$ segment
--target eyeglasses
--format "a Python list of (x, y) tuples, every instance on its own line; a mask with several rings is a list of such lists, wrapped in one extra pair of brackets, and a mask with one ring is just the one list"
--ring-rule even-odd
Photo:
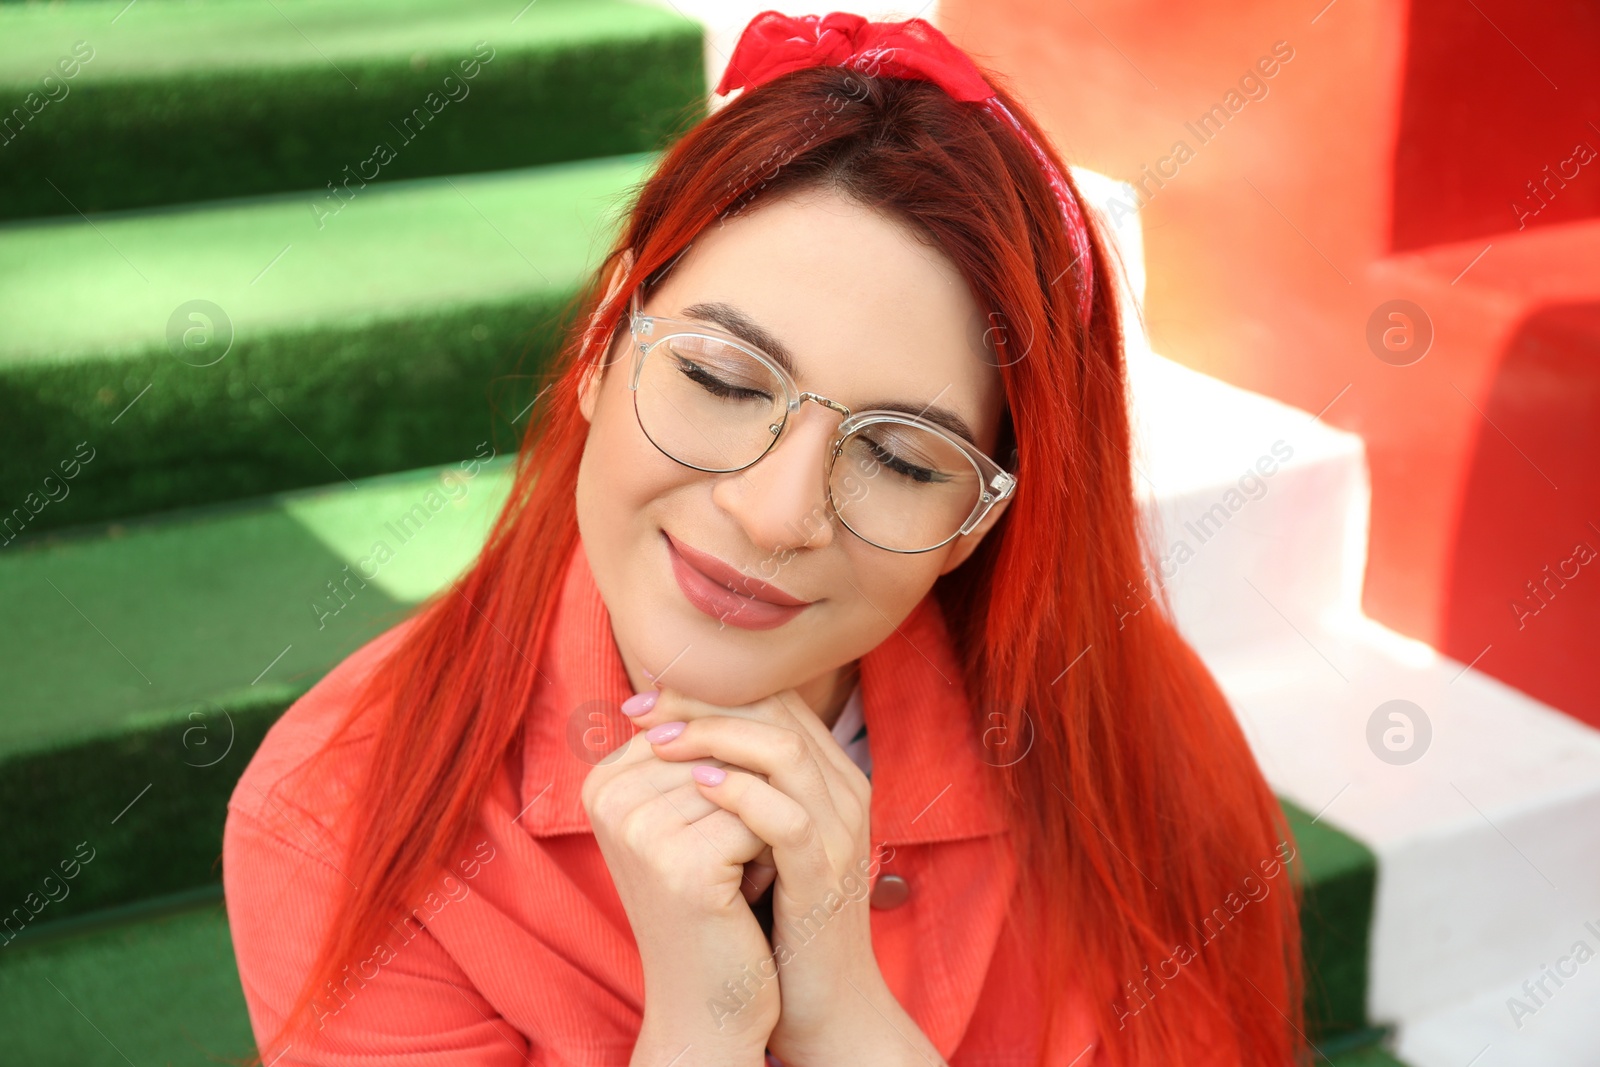
[(712, 473), (736, 472), (752, 466), (770, 451), (801, 404), (808, 399), (842, 414), (826, 460), (825, 481), (830, 509), (848, 530), (868, 543), (896, 553), (930, 552), (975, 528), (995, 504), (1013, 495), (1017, 479), (969, 442), (916, 415), (878, 410), (856, 412), (817, 393), (800, 390), (788, 371), (761, 350), (718, 328), (642, 313), (638, 288), (630, 296), (630, 325), (635, 347), (630, 383), (638, 425), (658, 450), (683, 466)]

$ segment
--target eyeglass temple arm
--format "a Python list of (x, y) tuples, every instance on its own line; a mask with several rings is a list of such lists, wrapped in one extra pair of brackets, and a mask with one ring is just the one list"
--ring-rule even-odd
[(639, 288), (636, 286), (629, 295), (629, 321), (631, 330), (638, 334), (650, 334), (652, 330), (652, 325), (648, 317), (643, 315), (641, 303), (639, 296)]
[(1016, 477), (1010, 473), (1000, 470), (990, 478), (985, 494), (989, 495), (992, 490), (994, 501), (1004, 499), (1012, 493), (1017, 482)]

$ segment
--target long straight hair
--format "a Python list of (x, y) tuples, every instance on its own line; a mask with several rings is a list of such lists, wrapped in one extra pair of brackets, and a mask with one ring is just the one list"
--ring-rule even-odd
[[(1019, 862), (1021, 909), (1042, 991), (1038, 1063), (1044, 1064), (1057, 1011), (1069, 996), (1086, 996), (1107, 1064), (1180, 1064), (1199, 1036), (1237, 1047), (1239, 1063), (1288, 1065), (1301, 1057), (1302, 985), (1295, 893), (1287, 888), (1225, 911), (1251, 877), (1282, 856), (1290, 833), (1219, 687), (1174, 626), (1163, 596), (1131, 618), (1118, 607), (1130, 586), (1144, 585), (1152, 556), (1132, 484), (1122, 333), (1113, 293), (1112, 250), (1097, 228), (1091, 244), (1095, 300), (1087, 323), (1074, 310), (1076, 274), (1057, 205), (1035, 159), (1013, 130), (930, 84), (822, 66), (797, 70), (738, 96), (678, 137), (640, 185), (615, 243), (587, 284), (519, 450), (509, 496), (473, 566), (425, 605), (343, 722), (340, 733), (362, 720), (371, 737), (371, 759), (345, 813), (350, 831), (345, 880), (314, 964), (277, 1038), (310, 1024), (312, 1000), (460, 850), (540, 684), (536, 662), (566, 562), (578, 539), (574, 492), (588, 425), (577, 409), (582, 374), (601, 366), (625, 324), (626, 293), (660, 280), (705, 227), (783, 193), (827, 185), (913, 229), (952, 260), (987, 314), (1006, 404), (997, 459), (1010, 459), (1020, 482), (1014, 501), (973, 555), (933, 588), (961, 661), (977, 730), (1001, 723), (1032, 738), (1027, 757), (994, 768)], [(1005, 104), (1069, 177), (1039, 126), (993, 72), (984, 71)], [(619, 298), (603, 302), (604, 282), (633, 250)], [(1225, 935), (1193, 948), (1217, 913), (1232, 919)]]

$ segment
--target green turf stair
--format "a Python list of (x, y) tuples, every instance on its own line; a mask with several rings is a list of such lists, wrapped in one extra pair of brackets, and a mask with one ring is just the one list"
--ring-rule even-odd
[[(42, 1067), (121, 1067), (127, 1063), (215, 1064), (225, 1057), (245, 1057), (253, 1051), (252, 1037), (233, 956), (223, 903), (215, 894), (210, 898), (147, 907), (144, 914), (113, 914), (63, 925), (47, 936), (28, 938), (0, 952), (0, 1033), (6, 1034), (0, 1061)], [(1404, 1067), (1375, 1038), (1356, 1042), (1317, 1041), (1316, 1067)]]
[(1333, 1039), (1358, 1040), (1367, 1029), (1365, 1003), (1368, 980), (1368, 940), (1375, 896), (1376, 858), (1364, 844), (1314, 819), (1293, 803), (1281, 801), (1298, 848), (1297, 881), (1302, 888), (1302, 944), (1307, 967), (1307, 1012), (1314, 1032)]
[(296, 211), (310, 221), (314, 204), (331, 211), (335, 195), (366, 197), (363, 183), (510, 168), (652, 150), (705, 111), (702, 28), (668, 7), (606, 0), (146, 0), (74, 0), (59, 3), (0, 6), (0, 219), (66, 215), (297, 190)]
[(319, 231), (300, 197), (280, 196), (256, 201), (0, 227), (0, 536), (0, 553), (15, 539), (54, 528), (431, 465), (469, 454), (486, 435), (493, 410), (502, 444), (534, 394), (526, 379), (550, 353), (580, 284), (610, 241), (619, 208), (655, 157), (647, 153), (522, 170), (374, 185)]
[[(227, 797), (266, 730), (291, 701), (353, 650), (389, 626), (468, 563), (506, 493), (509, 460), (482, 443), (449, 465), (36, 538), (0, 553), (0, 632), (8, 634), (8, 656), (0, 662), (5, 711), (0, 718), (0, 809), (7, 812), (8, 834), (0, 848), (0, 901), (12, 910), (14, 940), (0, 951), (0, 1017), (29, 1000), (6, 996), (13, 961), (37, 958), (22, 950), (105, 910), (216, 889)], [(1306, 893), (1306, 951), (1313, 970), (1310, 1004), (1319, 1039), (1338, 1049), (1370, 1039), (1363, 1012), (1374, 865), (1366, 848), (1286, 805), (1299, 850), (1293, 868)], [(142, 920), (130, 937), (174, 938), (187, 945), (204, 920)], [(120, 932), (75, 941), (90, 958), (117, 958)], [(225, 930), (205, 943), (225, 960)], [(229, 990), (237, 986), (225, 963), (214, 963)], [(58, 948), (62, 961), (80, 949)]]
[(220, 892), (209, 900), (175, 908), (147, 908), (138, 916), (117, 916), (67, 925), (50, 936), (15, 942), (0, 953), (0, 1064), (35, 1067), (125, 1067), (129, 1065), (215, 1065), (234, 1057), (238, 1063), (255, 1051)]
[[(480, 445), (452, 465), (236, 505), (192, 510), (13, 546), (0, 555), (0, 628), (8, 646), (0, 664), (0, 811), (6, 812), (6, 834), (0, 845), (0, 908), (34, 903), (21, 913), (24, 927), (215, 883), (227, 798), (263, 735), (290, 702), (347, 655), (445, 583), (473, 557), (508, 485), (508, 461)], [(63, 889), (43, 883), (82, 844), (94, 856)]]

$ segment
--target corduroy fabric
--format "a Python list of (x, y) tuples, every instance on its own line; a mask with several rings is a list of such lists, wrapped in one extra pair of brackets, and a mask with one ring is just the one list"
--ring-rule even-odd
[[(601, 598), (580, 545), (568, 565), (556, 619), (537, 661), (548, 682), (529, 709), (523, 745), (510, 753), (454, 870), (437, 875), (433, 891), (393, 924), (394, 934), (367, 959), (350, 961), (346, 980), (320, 1000), (324, 1027), (310, 1047), (262, 1048), (263, 1058), (276, 1064), (627, 1065), (642, 1017), (643, 982), (636, 942), (582, 807), (579, 790), (592, 765), (577, 755), (568, 738), (591, 709), (616, 705), (632, 693)], [(947, 630), (931, 594), (861, 663), (859, 695), (872, 746), (871, 840), (884, 859), (877, 873), (905, 877), (912, 892), (904, 906), (870, 913), (874, 952), (890, 990), (953, 1067), (1025, 1062), (1038, 1018), (1024, 942), (1009, 922), (1017, 874), (1000, 811), (993, 801)], [(337, 811), (366, 749), (359, 739), (342, 749), (323, 775), (282, 780), (326, 739), (360, 682), (411, 623), (402, 623), (358, 650), (293, 706), (271, 730), (231, 797), (224, 842), (224, 887), (243, 989), (258, 1041), (275, 1029), (307, 971), (328, 918), (344, 846)], [(1095, 1035), (1078, 1003), (1057, 1049), (1061, 1066), (1092, 1067), (1097, 1055), (1082, 1055)]]

